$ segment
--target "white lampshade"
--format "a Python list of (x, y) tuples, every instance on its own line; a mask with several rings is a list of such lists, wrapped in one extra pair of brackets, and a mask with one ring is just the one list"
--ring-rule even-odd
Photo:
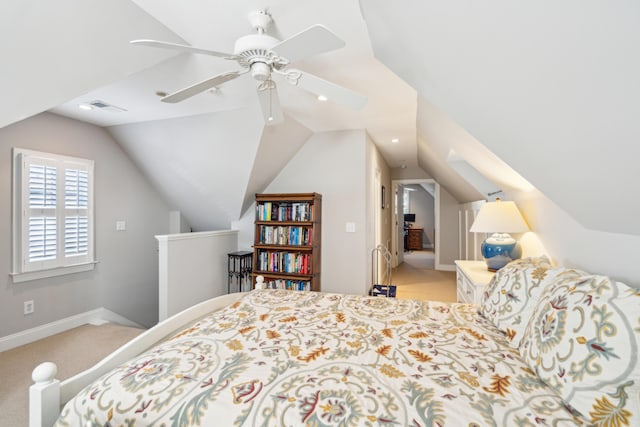
[(499, 200), (485, 203), (480, 209), (470, 229), (471, 232), (490, 233), (518, 233), (528, 231), (529, 228), (514, 202), (510, 201), (503, 201)]

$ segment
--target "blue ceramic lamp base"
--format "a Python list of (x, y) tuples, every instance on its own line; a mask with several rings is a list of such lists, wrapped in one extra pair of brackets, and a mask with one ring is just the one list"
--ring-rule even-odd
[(481, 246), (481, 252), (487, 265), (488, 271), (497, 271), (513, 260), (521, 258), (522, 252), (520, 245), (513, 237), (506, 233), (496, 233), (484, 240)]

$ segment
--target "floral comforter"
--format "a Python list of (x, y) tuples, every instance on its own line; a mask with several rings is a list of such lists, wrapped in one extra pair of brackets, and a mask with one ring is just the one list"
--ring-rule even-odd
[(257, 289), (230, 306), (212, 314), (94, 382), (65, 406), (56, 426), (355, 426), (564, 426), (585, 425), (582, 419), (541, 383), (499, 331), (478, 314), (476, 306), (323, 293)]

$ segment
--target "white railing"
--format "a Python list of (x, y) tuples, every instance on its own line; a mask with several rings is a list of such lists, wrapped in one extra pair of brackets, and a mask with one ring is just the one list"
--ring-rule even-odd
[(227, 293), (228, 271), (227, 272), (228, 253), (237, 251), (238, 230), (222, 230), (217, 231), (189, 233), (155, 236), (159, 243), (159, 320), (163, 320), (178, 312), (202, 301)]

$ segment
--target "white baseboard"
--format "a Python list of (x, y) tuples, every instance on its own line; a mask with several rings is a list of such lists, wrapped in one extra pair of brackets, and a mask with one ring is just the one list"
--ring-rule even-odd
[(142, 328), (144, 327), (126, 318), (103, 307), (97, 309), (62, 319), (46, 324), (0, 338), (0, 352), (5, 351), (75, 328), (86, 324), (99, 325), (107, 323), (115, 323), (127, 326)]
[(448, 271), (455, 272), (456, 270), (456, 266), (454, 265), (443, 264), (440, 264), (436, 265), (435, 269), (441, 271)]
[[(148, 329), (147, 328), (129, 319), (114, 312), (103, 307), (101, 307), (99, 316), (95, 317), (93, 322), (88, 322), (95, 325), (98, 325), (108, 323), (113, 323), (121, 325), (126, 326), (144, 329)], [(97, 319), (98, 323), (94, 323)]]

